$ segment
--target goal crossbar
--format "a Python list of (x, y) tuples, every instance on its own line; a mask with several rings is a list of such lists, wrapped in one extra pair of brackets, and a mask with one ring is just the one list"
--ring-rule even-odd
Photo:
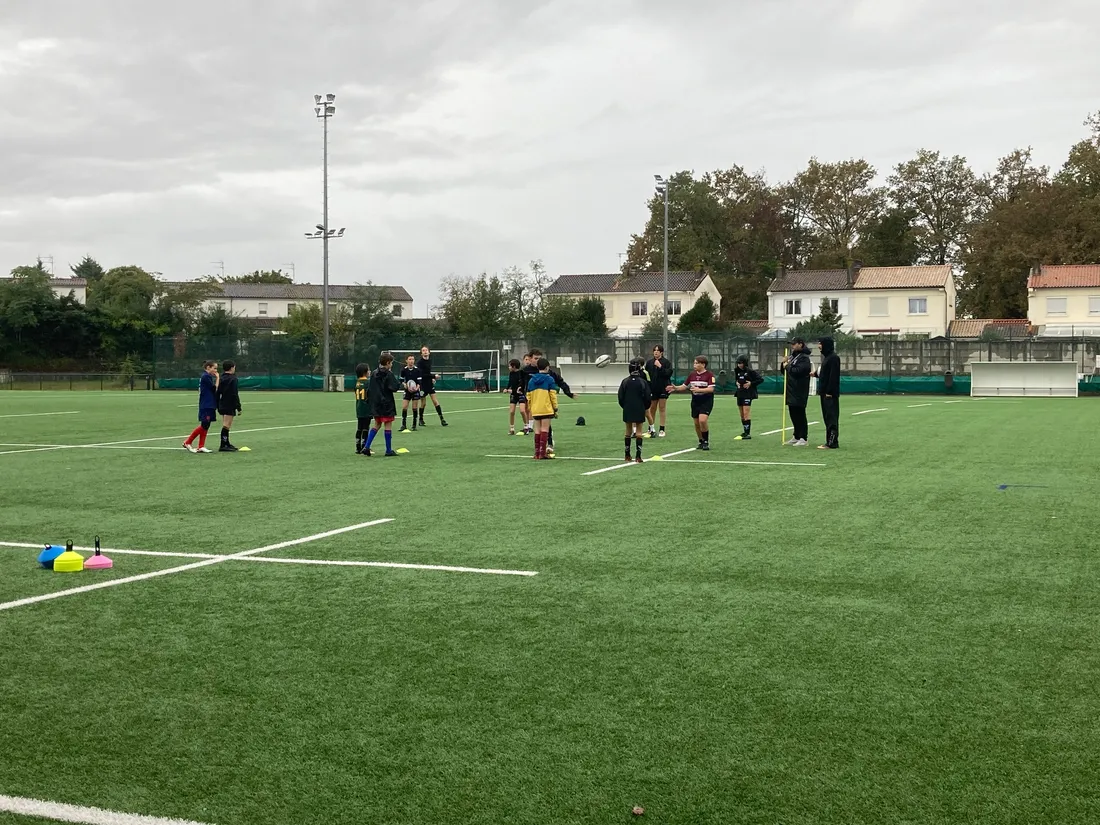
[[(502, 389), (501, 355), (499, 350), (485, 349), (432, 349), (431, 353), (433, 364), (433, 372), (443, 377), (441, 383), (447, 385), (449, 379), (457, 384), (462, 384), (480, 379), (484, 380), (487, 386), (495, 385), (498, 392)], [(413, 350), (388, 349), (395, 359), (395, 369), (399, 371), (404, 365), (404, 359), (409, 355), (414, 355), (418, 361), (421, 356), (419, 349)], [(454, 389), (465, 389), (461, 386)]]

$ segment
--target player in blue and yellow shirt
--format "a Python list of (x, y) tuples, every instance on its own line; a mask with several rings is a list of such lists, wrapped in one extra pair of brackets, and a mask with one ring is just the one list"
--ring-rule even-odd
[(534, 424), (535, 452), (534, 459), (548, 459), (547, 451), (551, 421), (558, 413), (557, 392), (558, 388), (553, 375), (550, 375), (550, 363), (545, 357), (538, 359), (537, 366), (538, 372), (530, 377), (526, 392), (529, 413)]

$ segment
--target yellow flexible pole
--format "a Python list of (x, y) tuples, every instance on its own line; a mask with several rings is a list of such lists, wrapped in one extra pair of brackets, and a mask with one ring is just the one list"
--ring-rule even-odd
[[(784, 368), (783, 373), (784, 377), (783, 388), (783, 395), (781, 401), (782, 418), (781, 439), (781, 444), (786, 442), (785, 432), (786, 426), (786, 403), (785, 403), (787, 387), (787, 369)], [(784, 349), (784, 361), (789, 357), (788, 350)]]

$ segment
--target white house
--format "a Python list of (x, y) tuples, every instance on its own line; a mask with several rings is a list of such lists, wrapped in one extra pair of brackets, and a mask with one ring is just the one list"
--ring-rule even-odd
[[(87, 300), (87, 282), (85, 279), (72, 277), (64, 277), (62, 278), (49, 278), (49, 284), (55, 295), (59, 298), (65, 297), (71, 295), (79, 304), (86, 304)], [(11, 280), (11, 278), (6, 278), (3, 280)]]
[(1027, 282), (1028, 298), (1028, 316), (1032, 324), (1038, 328), (1038, 334), (1043, 336), (1100, 335), (1100, 265), (1056, 265), (1033, 268)]
[[(244, 284), (230, 283), (217, 285), (218, 291), (206, 299), (203, 305), (206, 309), (221, 308), (236, 316), (248, 319), (274, 319), (285, 318), (296, 307), (308, 304), (321, 304), (323, 286), (310, 284)], [(403, 286), (379, 286), (371, 288), (379, 291), (389, 307), (390, 314), (396, 318), (411, 318), (413, 311), (413, 298)], [(351, 301), (356, 287), (329, 284), (329, 302), (331, 306)]]
[[(559, 276), (546, 290), (546, 294), (566, 296), (576, 299), (591, 297), (601, 300), (605, 308), (606, 322), (611, 335), (615, 337), (638, 336), (653, 311), (660, 311), (664, 290), (664, 272), (576, 274)], [(703, 272), (683, 271), (669, 271), (668, 276), (668, 302), (667, 311), (670, 327), (674, 329), (680, 315), (692, 308), (702, 295), (708, 294), (716, 307), (720, 306), (721, 296), (709, 275)]]
[(863, 335), (879, 334), (945, 336), (956, 313), (956, 297), (953, 270), (949, 266), (864, 267), (856, 265), (848, 269), (783, 272), (771, 283), (768, 291), (769, 329), (786, 331), (819, 313), (822, 299), (828, 300), (841, 317), (841, 326), (845, 332)]

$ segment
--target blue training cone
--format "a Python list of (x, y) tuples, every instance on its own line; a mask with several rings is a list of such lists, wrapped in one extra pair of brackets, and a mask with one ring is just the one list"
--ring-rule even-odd
[(56, 558), (65, 552), (65, 548), (57, 545), (46, 545), (44, 549), (39, 553), (37, 561), (45, 569), (53, 570)]

